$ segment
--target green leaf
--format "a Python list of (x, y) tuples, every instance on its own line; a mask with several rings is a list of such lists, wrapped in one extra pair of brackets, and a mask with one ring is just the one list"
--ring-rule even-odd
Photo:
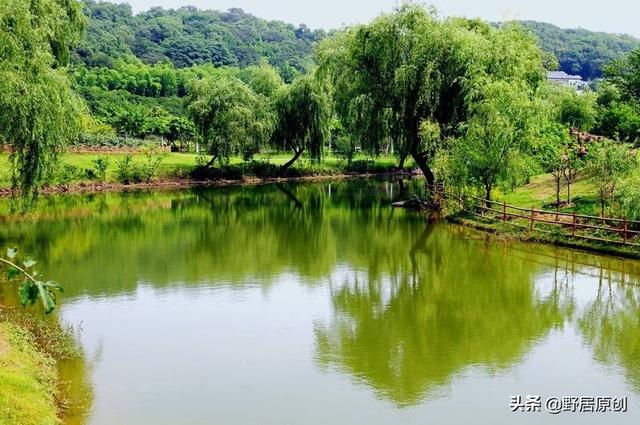
[(26, 259), (23, 263), (24, 267), (28, 269), (32, 267), (36, 264), (36, 261), (33, 260), (29, 258), (30, 259)]
[(44, 308), (45, 313), (48, 314), (54, 310), (56, 305), (55, 296), (44, 282), (38, 281), (36, 284), (38, 291), (40, 299)]
[(55, 289), (61, 292), (64, 292), (64, 288), (59, 284), (53, 281), (47, 281), (46, 284), (47, 287), (51, 289)]
[(19, 297), (19, 301), (22, 306), (25, 307), (29, 304), (33, 305), (37, 297), (37, 293), (38, 292), (34, 293), (34, 285), (28, 281), (24, 281), (20, 286), (18, 291)]
[(18, 251), (17, 248), (7, 248), (7, 257), (10, 259), (14, 259), (16, 256)]
[(20, 275), (20, 271), (13, 267), (9, 267), (5, 273), (5, 274), (8, 280), (11, 280), (19, 276)]

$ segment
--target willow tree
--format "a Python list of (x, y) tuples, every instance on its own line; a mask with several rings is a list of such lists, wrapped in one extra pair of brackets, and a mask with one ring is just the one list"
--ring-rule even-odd
[(275, 108), (277, 116), (277, 122), (273, 138), (275, 145), (281, 149), (293, 151), (293, 157), (281, 167), (282, 172), (287, 169), (307, 150), (311, 158), (317, 161), (321, 160), (323, 148), (329, 137), (329, 132), (331, 113), (331, 105), (326, 87), (312, 75), (299, 77), (289, 86), (283, 89), (277, 99)]
[[(337, 88), (337, 111), (343, 121), (351, 122), (344, 128), (357, 128), (355, 135), (365, 151), (378, 155), (385, 138), (393, 138), (401, 152), (409, 153), (431, 185), (435, 178), (429, 164), (436, 152), (447, 140), (464, 135), (465, 123), (481, 96), (480, 89), (487, 80), (524, 81), (528, 85), (535, 86), (543, 79), (542, 56), (533, 39), (511, 28), (496, 29), (483, 22), (460, 19), (440, 20), (434, 11), (412, 3), (404, 3), (391, 14), (383, 15), (366, 25), (356, 26), (320, 45), (318, 53), (322, 75), (328, 76)], [(434, 143), (430, 136), (426, 142), (421, 136), (421, 126), (424, 121), (439, 125), (439, 143)], [(354, 109), (365, 113), (353, 113)]]
[(233, 155), (242, 155), (245, 160), (250, 159), (269, 139), (273, 129), (273, 117), (265, 103), (263, 97), (257, 94), (246, 84), (238, 78), (230, 76), (213, 76), (194, 82), (187, 97), (187, 109), (194, 122), (199, 139), (207, 146), (207, 150), (211, 157), (204, 167), (207, 168), (213, 165), (216, 160), (222, 164), (227, 163)]
[(0, 143), (9, 145), (12, 170), (12, 186), (15, 192), (19, 192), (25, 197), (35, 196), (39, 187), (51, 171), (59, 150), (78, 133), (82, 103), (70, 88), (64, 69), (69, 57), (69, 46), (76, 41), (84, 26), (84, 18), (79, 4), (73, 0), (0, 0)]

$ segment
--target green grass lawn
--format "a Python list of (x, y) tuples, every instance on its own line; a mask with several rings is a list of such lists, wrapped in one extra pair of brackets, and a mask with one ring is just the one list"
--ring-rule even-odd
[[(523, 186), (509, 193), (503, 194), (496, 194), (495, 199), (505, 201), (510, 204), (527, 208), (531, 207), (549, 210), (555, 210), (555, 184), (552, 175), (547, 174), (534, 177), (529, 184)], [(583, 215), (598, 216), (602, 214), (598, 189), (592, 180), (584, 176), (580, 176), (571, 188), (571, 205), (563, 205), (560, 210), (566, 212), (575, 212)], [(619, 202), (614, 200), (613, 205), (608, 205), (605, 214), (612, 217), (621, 217), (625, 214), (619, 210)], [(567, 189), (565, 185), (562, 185), (560, 195), (561, 202), (567, 202)], [(636, 169), (628, 179), (636, 179), (640, 174), (640, 169)], [(623, 185), (619, 182), (618, 186)]]
[[(503, 200), (510, 204), (525, 207), (538, 207), (555, 203), (556, 199), (555, 188), (555, 183), (552, 174), (545, 174), (533, 177), (530, 183), (519, 188), (512, 192), (497, 196), (498, 200)], [(575, 183), (571, 186), (572, 199), (579, 198), (593, 198), (597, 201), (597, 190), (594, 184), (584, 177), (579, 177)], [(567, 190), (566, 186), (561, 186), (560, 197), (562, 201), (567, 201)]]

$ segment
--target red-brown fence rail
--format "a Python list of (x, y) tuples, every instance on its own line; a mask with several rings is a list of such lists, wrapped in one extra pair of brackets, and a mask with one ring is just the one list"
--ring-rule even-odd
[(525, 208), (508, 204), (504, 202), (493, 201), (473, 196), (458, 195), (448, 191), (441, 185), (434, 186), (435, 193), (441, 196), (458, 202), (461, 209), (469, 213), (491, 220), (500, 221), (532, 231), (537, 231), (549, 233), (560, 233), (565, 236), (595, 241), (640, 247), (640, 221), (627, 220), (626, 218), (619, 218), (601, 217), (531, 208)]

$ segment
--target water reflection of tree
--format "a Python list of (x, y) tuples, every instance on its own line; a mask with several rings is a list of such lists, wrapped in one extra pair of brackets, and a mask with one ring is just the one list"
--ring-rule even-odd
[(65, 283), (65, 297), (81, 293), (102, 294), (132, 292), (141, 280), (159, 286), (175, 283), (197, 284), (203, 281), (230, 283), (239, 287), (246, 283), (268, 285), (276, 282), (284, 274), (297, 274), (308, 284), (324, 281), (341, 261), (357, 267), (385, 269), (386, 260), (393, 259), (393, 251), (402, 248), (421, 219), (388, 208), (388, 184), (377, 182), (335, 182), (316, 184), (286, 184), (286, 193), (272, 185), (252, 187), (200, 188), (191, 191), (119, 194), (105, 194), (89, 197), (61, 198), (60, 204), (48, 199), (48, 208), (37, 212), (40, 220), (14, 223), (0, 227), (0, 242), (17, 245), (33, 254), (55, 279)]
[(620, 366), (629, 382), (636, 391), (640, 391), (640, 290), (638, 286), (629, 284), (625, 279), (624, 274), (612, 273), (600, 269), (597, 296), (584, 310), (578, 323), (581, 332), (586, 342), (592, 347), (595, 359), (603, 364)]
[(521, 359), (534, 342), (562, 323), (571, 310), (571, 301), (563, 303), (559, 294), (564, 289), (561, 282), (555, 285), (549, 295), (541, 296), (534, 290), (532, 265), (524, 260), (509, 260), (508, 255), (502, 248), (476, 241), (462, 240), (444, 227), (428, 227), (405, 252), (400, 252), (394, 267), (377, 276), (350, 273), (344, 280), (332, 286), (333, 321), (316, 326), (317, 362), (325, 367), (334, 367), (373, 387), (379, 395), (399, 405), (412, 405), (442, 389), (459, 373), (472, 366), (481, 367), (492, 373), (505, 370)]

